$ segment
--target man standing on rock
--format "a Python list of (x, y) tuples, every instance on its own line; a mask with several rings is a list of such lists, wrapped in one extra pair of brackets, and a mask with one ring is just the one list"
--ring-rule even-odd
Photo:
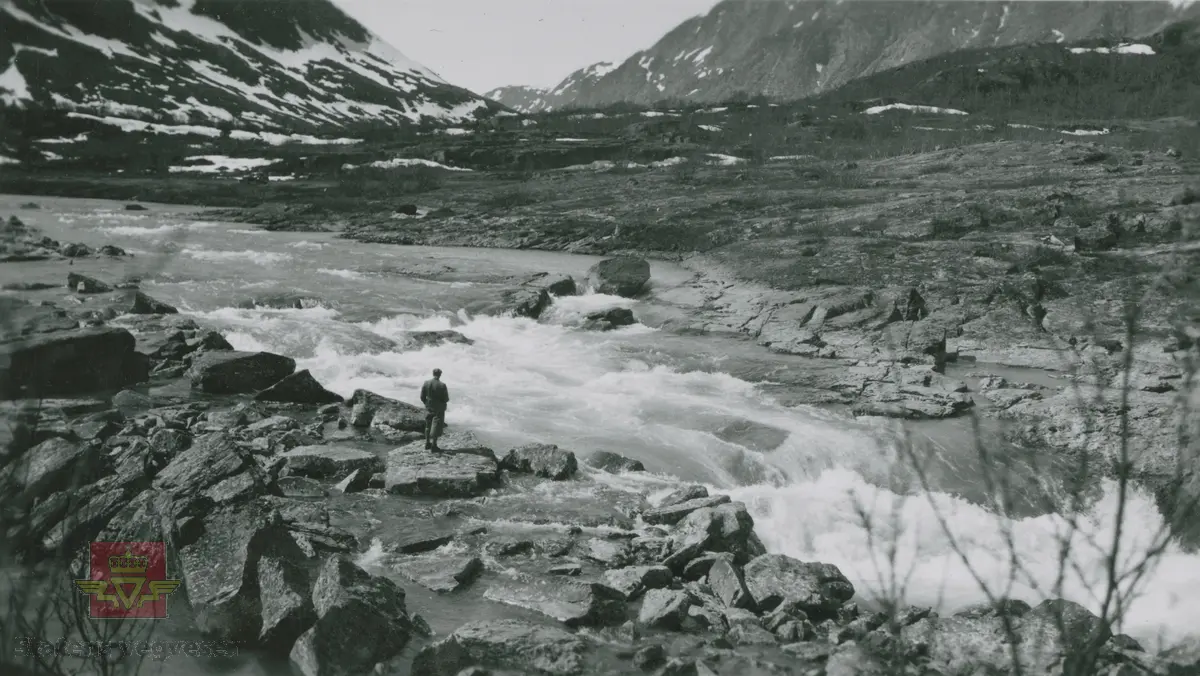
[(434, 377), (424, 382), (421, 389), (420, 398), (426, 409), (425, 436), (425, 448), (434, 452), (440, 452), (437, 442), (442, 433), (445, 423), (444, 419), (446, 407), (449, 399), (448, 388), (440, 379), (442, 372), (440, 368), (435, 368), (432, 373)]

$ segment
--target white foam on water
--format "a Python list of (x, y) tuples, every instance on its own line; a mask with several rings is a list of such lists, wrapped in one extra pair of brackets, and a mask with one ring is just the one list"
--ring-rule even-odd
[(326, 243), (314, 242), (302, 240), (301, 241), (293, 242), (287, 245), (291, 248), (319, 250), (326, 247)]
[[(1105, 582), (1106, 554), (1112, 542), (1117, 508), (1117, 491), (1114, 482), (1107, 482), (1097, 503), (1071, 527), (1066, 518), (1056, 514), (1016, 520), (1002, 519), (978, 506), (941, 492), (903, 497), (869, 484), (852, 471), (832, 470), (815, 479), (778, 487), (757, 485), (727, 491), (734, 499), (746, 502), (754, 516), (758, 533), (768, 549), (804, 560), (819, 560), (837, 565), (855, 584), (861, 596), (884, 598), (894, 595), (889, 580), (909, 580), (902, 597), (908, 603), (930, 606), (949, 612), (986, 599), (974, 575), (978, 575), (995, 596), (1008, 596), (1036, 603), (1048, 597), (1062, 596), (1099, 612)], [(1200, 629), (1200, 608), (1188, 595), (1200, 585), (1200, 557), (1172, 547), (1151, 567), (1137, 588), (1141, 591), (1125, 615), (1122, 630), (1152, 646), (1176, 643)], [(1130, 571), (1152, 547), (1163, 523), (1151, 497), (1136, 490), (1127, 502), (1120, 572)], [(1069, 565), (1060, 566), (1060, 552), (1065, 541), (1071, 541)], [(1067, 571), (1060, 591), (1053, 589), (1060, 570)], [(893, 541), (897, 552), (893, 563), (884, 553)], [(1019, 566), (1012, 567), (1008, 552), (1016, 550)], [(868, 532), (874, 532), (875, 543), (868, 540)]]
[(186, 229), (179, 225), (168, 224), (159, 226), (118, 226), (102, 227), (98, 230), (112, 235), (138, 237), (152, 237), (180, 231)]
[(293, 258), (288, 254), (276, 252), (269, 252), (253, 250), (233, 251), (185, 248), (182, 253), (198, 260), (213, 262), (246, 261), (256, 264), (278, 264), (288, 261)]
[(360, 272), (352, 270), (339, 269), (319, 268), (317, 272), (328, 275), (335, 276), (347, 279), (361, 279), (366, 278), (364, 274)]
[[(895, 455), (882, 427), (829, 412), (781, 407), (746, 382), (722, 373), (682, 372), (653, 363), (644, 341), (623, 332), (589, 332), (562, 325), (519, 318), (452, 316), (397, 316), (358, 325), (341, 322), (333, 310), (314, 309), (271, 311), (220, 310), (203, 316), (224, 325), (235, 348), (268, 350), (291, 355), (326, 387), (345, 396), (360, 387), (416, 405), (420, 385), (435, 367), (443, 369), (450, 392), (449, 425), (473, 430), (500, 443), (553, 442), (582, 456), (601, 449), (645, 461), (649, 473), (614, 474), (584, 469), (595, 483), (660, 498), (682, 481), (700, 482), (746, 503), (754, 515), (758, 533), (770, 551), (837, 565), (850, 577), (864, 598), (878, 596), (891, 574), (885, 555), (893, 531), (897, 542), (896, 573), (908, 582), (904, 600), (949, 611), (987, 598), (939, 525), (939, 513), (990, 590), (1033, 602), (1059, 595), (1098, 611), (1103, 556), (1083, 535), (1111, 542), (1116, 491), (1108, 484), (1082, 519), (1072, 561), (1081, 573), (1069, 573), (1060, 592), (1046, 587), (1058, 572), (1057, 543), (1067, 520), (1057, 515), (1005, 520), (948, 493), (902, 498), (884, 489)], [(1200, 586), (1200, 556), (1170, 549), (1143, 581), (1121, 629), (1152, 646), (1159, 637), (1169, 643), (1199, 631), (1200, 606), (1185, 597)], [(1125, 552), (1145, 551), (1145, 537), (1163, 525), (1150, 497), (1135, 492), (1128, 504)], [(786, 441), (768, 454), (720, 439), (716, 431), (735, 421), (748, 421), (786, 432)], [(379, 337), (400, 339), (406, 331), (453, 329), (475, 341), (472, 345), (448, 344), (411, 351), (373, 350)], [(555, 312), (568, 314), (628, 303), (623, 299), (584, 296), (558, 300)], [(1003, 585), (1010, 579), (1006, 527), (1025, 572), (1010, 590)]]

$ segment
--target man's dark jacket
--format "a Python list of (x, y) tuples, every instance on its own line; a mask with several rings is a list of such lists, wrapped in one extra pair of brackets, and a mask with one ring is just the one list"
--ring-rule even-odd
[(435, 412), (444, 413), (449, 399), (448, 388), (440, 379), (433, 378), (426, 381), (422, 386), (420, 396), (422, 402), (429, 411)]

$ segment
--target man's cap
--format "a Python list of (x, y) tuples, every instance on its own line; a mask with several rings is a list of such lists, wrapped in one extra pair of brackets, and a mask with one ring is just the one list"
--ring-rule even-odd
[(442, 370), (439, 368), (435, 368), (432, 372), (434, 376), (439, 376), (442, 374)]

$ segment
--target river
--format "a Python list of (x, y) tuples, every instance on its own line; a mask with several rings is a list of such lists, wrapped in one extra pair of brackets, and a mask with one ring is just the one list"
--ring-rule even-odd
[[(123, 262), (86, 260), (69, 269), (113, 279), (126, 275), (141, 277), (144, 291), (221, 330), (237, 349), (274, 351), (293, 357), (330, 389), (346, 396), (359, 387), (411, 402), (432, 368), (441, 367), (452, 396), (449, 422), (472, 430), (497, 448), (533, 441), (554, 443), (582, 455), (602, 449), (641, 459), (653, 475), (640, 479), (598, 476), (620, 490), (661, 493), (682, 482), (701, 482), (748, 504), (768, 550), (838, 565), (866, 598), (901, 582), (906, 602), (951, 610), (984, 600), (976, 575), (995, 592), (1037, 602), (1044, 595), (1019, 579), (1007, 588), (1009, 541), (1029, 578), (1045, 585), (1059, 572), (1059, 537), (1067, 525), (1058, 513), (1003, 519), (965, 497), (961, 486), (938, 486), (946, 492), (904, 496), (888, 491), (896, 426), (886, 421), (856, 420), (836, 411), (780, 405), (749, 374), (800, 365), (735, 339), (670, 334), (653, 327), (681, 313), (654, 294), (687, 282), (693, 274), (669, 263), (652, 265), (653, 291), (647, 299), (634, 301), (599, 295), (560, 298), (542, 321), (470, 314), (516, 276), (544, 270), (581, 276), (596, 258), (543, 252), (388, 246), (348, 242), (325, 233), (268, 233), (243, 225), (197, 220), (193, 209), (150, 205), (148, 211), (125, 211), (122, 204), (104, 201), (0, 196), (0, 217), (14, 214), (58, 240), (121, 246), (136, 255)], [(1151, 647), (1200, 632), (1200, 605), (1193, 602), (1200, 583), (1200, 556), (1170, 548), (1145, 579), (1122, 628)], [(1111, 542), (1116, 503), (1114, 486), (1105, 484), (1102, 496), (1079, 519), (1082, 529), (1062, 595), (1096, 610), (1104, 553), (1084, 542), (1085, 534), (1102, 543)], [(454, 328), (475, 341), (406, 352), (387, 351), (385, 340), (409, 330)], [(782, 445), (769, 451), (719, 439), (716, 431), (736, 421), (753, 421), (788, 433)], [(1126, 552), (1163, 524), (1150, 496), (1134, 491), (1127, 507)], [(617, 305), (631, 308), (645, 324), (605, 334), (576, 328), (587, 311)], [(69, 268), (63, 263), (6, 264), (2, 280), (61, 282)], [(300, 310), (235, 309), (240, 298), (288, 294), (310, 298)], [(967, 440), (953, 424), (939, 438), (952, 454)], [(40, 210), (18, 210), (27, 200), (40, 203)]]

